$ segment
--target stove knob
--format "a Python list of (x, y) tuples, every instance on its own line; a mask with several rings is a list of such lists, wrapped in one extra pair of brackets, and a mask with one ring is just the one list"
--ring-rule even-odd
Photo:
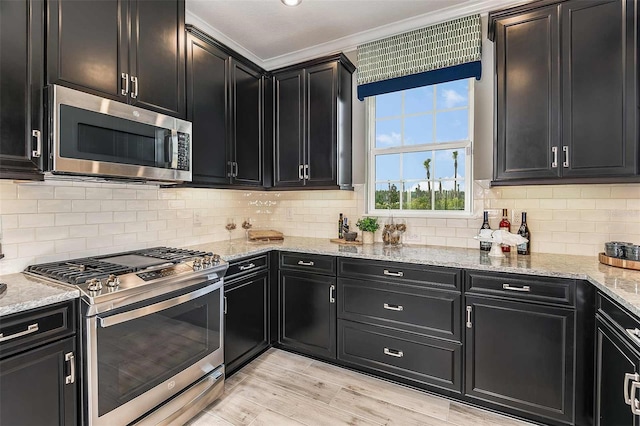
[(202, 261), (203, 268), (206, 268), (211, 266), (212, 264), (212, 260), (211, 256), (204, 256), (204, 257)]
[(219, 263), (221, 259), (220, 257), (221, 256), (217, 254), (213, 254), (212, 259), (213, 263), (215, 264)]
[(203, 259), (201, 258), (195, 258), (193, 261), (193, 270), (196, 271), (202, 269), (202, 263)]
[(116, 276), (112, 274), (108, 276), (108, 277), (105, 284), (109, 287), (114, 289), (118, 287), (120, 283), (119, 278)]
[(89, 291), (100, 291), (102, 288), (102, 284), (99, 279), (92, 279), (87, 281)]

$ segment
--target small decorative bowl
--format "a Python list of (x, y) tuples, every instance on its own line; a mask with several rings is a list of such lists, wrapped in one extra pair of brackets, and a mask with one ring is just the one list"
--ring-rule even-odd
[(347, 241), (355, 241), (357, 236), (357, 232), (345, 232), (344, 235), (344, 239)]

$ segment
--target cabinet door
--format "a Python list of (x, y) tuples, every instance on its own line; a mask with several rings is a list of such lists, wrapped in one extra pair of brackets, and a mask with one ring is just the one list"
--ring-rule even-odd
[(625, 374), (631, 374), (640, 372), (640, 353), (632, 349), (612, 327), (597, 317), (596, 322), (596, 370), (595, 411), (594, 425), (599, 426), (636, 426), (640, 424), (640, 417), (633, 415), (630, 406), (624, 402), (624, 384), (631, 385), (625, 382)]
[(228, 375), (263, 350), (269, 346), (268, 297), (268, 273), (264, 272), (258, 275), (226, 284), (224, 293), (225, 301), (225, 324), (224, 347), (226, 371)]
[(304, 186), (303, 173), (302, 169), (304, 157), (303, 142), (304, 129), (303, 124), (304, 113), (303, 108), (304, 104), (303, 79), (303, 70), (275, 75), (275, 101), (276, 105), (275, 122), (276, 130), (274, 148), (274, 186)]
[(230, 180), (230, 167), (228, 163), (230, 158), (228, 139), (229, 107), (228, 98), (228, 73), (230, 56), (209, 43), (189, 34), (187, 46), (187, 80), (188, 120), (192, 122), (192, 146), (193, 182), (199, 183), (228, 184)]
[(335, 186), (337, 182), (337, 133), (336, 129), (337, 111), (337, 81), (338, 71), (337, 62), (333, 62), (305, 69), (306, 87), (306, 150), (305, 157), (306, 171), (305, 169), (306, 179), (305, 185), (312, 186)]
[(336, 355), (336, 329), (335, 278), (327, 276), (287, 271), (280, 271), (280, 331), (279, 342), (283, 345), (301, 352), (326, 358), (335, 359)]
[(48, 20), (47, 53), (48, 83), (68, 86), (80, 90), (127, 103), (128, 95), (126, 91), (127, 84), (121, 76), (128, 73), (128, 2), (124, 0), (99, 0), (88, 2), (83, 1), (51, 0), (48, 4)]
[(37, 142), (33, 137), (33, 131), (38, 131), (43, 139), (42, 116), (43, 61), (44, 18), (42, 1), (0, 1), (0, 178), (19, 179), (42, 179), (39, 171), (44, 153), (39, 157), (33, 155), (33, 151), (38, 149)]
[(162, 113), (182, 118), (186, 116), (185, 83), (185, 33), (184, 29), (185, 13), (185, 0), (131, 0), (130, 74), (133, 79), (131, 87), (131, 103)]
[(262, 106), (262, 74), (232, 59), (231, 75), (232, 116), (233, 121), (232, 130), (232, 140), (235, 160), (233, 182), (239, 184), (260, 186), (262, 182), (263, 115)]
[(559, 176), (559, 165), (554, 165), (554, 150), (558, 149), (560, 133), (560, 109), (559, 98), (560, 94), (559, 29), (558, 5), (554, 5), (513, 17), (504, 18), (496, 22), (495, 54), (496, 58), (496, 118), (497, 122), (494, 167), (494, 179), (498, 181), (523, 178), (551, 178)]
[(65, 360), (66, 354), (75, 354), (75, 338), (72, 337), (28, 351), (0, 361), (0, 395), (2, 395), (2, 408), (0, 412), (0, 424), (9, 425), (77, 425), (77, 376), (72, 383), (66, 384), (66, 378), (75, 374), (73, 370), (78, 371), (78, 366), (71, 367), (70, 362)]
[(561, 4), (562, 16), (563, 94), (562, 175), (569, 177), (619, 176), (636, 174), (637, 161), (637, 79), (636, 66), (637, 46), (636, 1), (585, 1), (575, 0)]
[(574, 358), (574, 310), (503, 300), (478, 297), (466, 297), (466, 339), (465, 343), (466, 371), (466, 394), (471, 397), (517, 410), (524, 416), (538, 419), (542, 417), (571, 423), (573, 419), (574, 380), (573, 376)]

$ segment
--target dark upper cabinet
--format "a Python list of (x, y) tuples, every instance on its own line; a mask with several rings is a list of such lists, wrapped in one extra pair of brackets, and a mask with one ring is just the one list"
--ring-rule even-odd
[(343, 54), (308, 62), (274, 72), (275, 88), (275, 125), (273, 187), (292, 187), (351, 188), (351, 77), (355, 68)]
[(588, 1), (573, 0), (550, 5), (546, 2), (531, 4), (491, 14), (489, 35), (495, 42), (496, 80), (496, 137), (494, 149), (494, 183), (558, 183), (601, 182), (637, 178), (638, 149), (637, 64), (637, 6), (634, 0), (612, 0)]
[(43, 2), (36, 0), (0, 1), (0, 178), (11, 179), (25, 179), (42, 180), (41, 167), (42, 152), (41, 147), (43, 132), (43, 106), (42, 101), (44, 80), (43, 63), (44, 17)]
[(184, 58), (184, 0), (149, 1), (133, 0), (101, 0), (88, 2), (60, 0), (48, 1), (47, 65), (48, 84), (60, 84), (101, 96), (120, 101), (139, 105), (144, 108), (183, 118), (186, 113)]
[(269, 336), (269, 271), (264, 271), (258, 274), (225, 283), (224, 295), (225, 299), (225, 344), (224, 348), (225, 354), (225, 366), (227, 375), (231, 373), (270, 345)]
[(263, 95), (264, 71), (234, 57), (231, 51), (192, 26), (187, 26), (187, 119), (192, 122), (193, 156), (193, 184), (222, 187), (237, 186), (263, 186), (264, 124)]

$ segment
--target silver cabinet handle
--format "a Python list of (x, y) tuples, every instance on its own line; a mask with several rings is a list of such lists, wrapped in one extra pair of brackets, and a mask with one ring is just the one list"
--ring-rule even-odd
[(402, 271), (395, 272), (391, 272), (391, 271), (385, 269), (383, 272), (384, 275), (398, 277), (403, 277), (404, 275)]
[(629, 391), (630, 387), (629, 386), (629, 382), (631, 381), (636, 382), (640, 380), (640, 375), (636, 373), (626, 373), (624, 377), (623, 385), (624, 389), (624, 400), (627, 405), (631, 405), (631, 399)]
[(65, 377), (65, 384), (73, 384), (75, 381), (76, 376), (75, 367), (75, 358), (73, 352), (68, 352), (70, 353), (65, 354), (65, 361), (69, 363), (70, 369), (70, 373), (69, 375)]
[(227, 298), (225, 295), (223, 298), (223, 313), (226, 314), (227, 314)]
[(122, 73), (121, 75), (122, 85), (121, 94), (126, 96), (129, 92), (129, 77), (127, 73)]
[(553, 168), (557, 168), (558, 164), (558, 147), (554, 147), (556, 146), (552, 147), (553, 159), (551, 166)]
[(503, 285), (503, 289), (506, 290), (522, 292), (530, 292), (530, 287), (528, 286), (516, 287), (518, 286), (511, 286), (510, 284), (504, 283)]
[(636, 344), (640, 345), (640, 330), (637, 328), (633, 329), (626, 329), (626, 331)]
[(399, 358), (403, 357), (404, 355), (403, 351), (394, 349), (390, 349), (385, 347), (383, 351), (385, 355), (391, 356)]
[(304, 180), (304, 174), (303, 176), (304, 169), (304, 165), (299, 165), (299, 178), (300, 180)]
[(304, 166), (305, 172), (305, 176), (304, 174), (305, 179), (309, 180), (310, 178), (309, 166), (308, 164)]
[(238, 164), (239, 163), (235, 162), (232, 164), (235, 166), (235, 170), (233, 176), (233, 177), (237, 177), (238, 175)]
[(636, 381), (635, 380), (632, 384), (631, 389), (631, 402), (630, 404), (631, 408), (631, 412), (635, 415), (640, 415), (640, 401), (635, 397), (638, 389), (640, 389), (640, 382)]
[(467, 316), (466, 327), (468, 328), (472, 328), (471, 314), (472, 312), (472, 306), (467, 306), (466, 308)]
[(403, 306), (401, 305), (392, 305), (385, 303), (383, 305), (384, 309), (395, 311), (403, 311)]
[(131, 77), (132, 87), (133, 85), (131, 96), (133, 99), (137, 98), (139, 94), (139, 91), (138, 78), (134, 76)]
[(239, 270), (242, 271), (250, 270), (256, 266), (254, 263), (250, 263), (248, 264), (239, 266)]
[(228, 171), (227, 177), (233, 177), (233, 162), (229, 161), (227, 162), (229, 169), (229, 173)]
[(41, 132), (38, 130), (32, 130), (32, 137), (36, 137), (36, 149), (32, 151), (32, 158), (38, 158), (41, 156), (42, 148), (42, 141)]
[(39, 326), (37, 323), (33, 323), (35, 324), (28, 325), (27, 329), (24, 331), (13, 334), (6, 336), (4, 336), (1, 332), (0, 335), (0, 342), (8, 341), (20, 337), (34, 333), (38, 331), (39, 330)]
[(312, 261), (310, 261), (306, 262), (301, 260), (296, 264), (303, 266), (314, 266), (314, 262)]
[(335, 290), (335, 285), (331, 285), (330, 288), (330, 295), (329, 299), (330, 303), (335, 303), (335, 298), (334, 294)]
[(564, 168), (568, 168), (569, 166), (569, 147), (567, 146), (563, 146), (563, 154), (564, 158), (563, 165)]

